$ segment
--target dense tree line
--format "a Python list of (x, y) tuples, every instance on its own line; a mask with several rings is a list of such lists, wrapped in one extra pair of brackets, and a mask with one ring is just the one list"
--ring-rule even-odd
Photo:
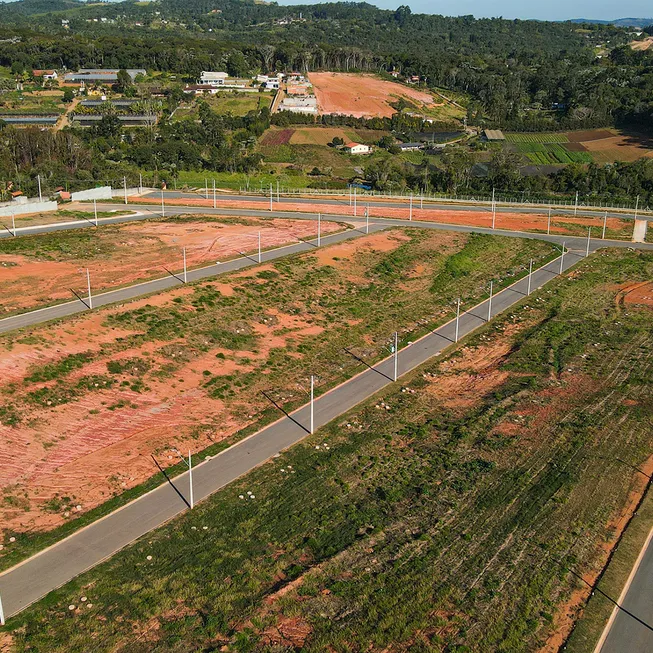
[[(646, 123), (653, 119), (653, 51), (633, 52), (626, 44), (629, 39), (628, 30), (607, 25), (586, 25), (414, 14), (405, 5), (394, 11), (381, 10), (365, 3), (334, 3), (289, 7), (238, 0), (162, 0), (150, 3), (127, 2), (96, 6), (65, 0), (24, 0), (0, 6), (0, 24), (5, 25), (7, 34), (20, 37), (19, 43), (0, 42), (0, 64), (39, 68), (54, 67), (135, 67), (179, 73), (192, 81), (202, 70), (223, 69), (236, 76), (260, 71), (287, 70), (400, 71), (404, 74), (418, 75), (431, 85), (466, 92), (474, 99), (467, 118), (470, 123), (527, 130), (605, 126), (617, 123)], [(76, 5), (78, 9), (65, 13), (72, 31), (62, 31), (58, 12)], [(106, 24), (93, 22), (94, 18), (107, 18), (115, 22)], [(278, 25), (278, 19), (295, 18), (290, 24)]]
[(436, 166), (425, 157), (420, 164), (411, 164), (395, 157), (389, 157), (372, 161), (365, 169), (364, 179), (376, 189), (397, 191), (411, 189), (416, 192), (438, 192), (462, 195), (479, 193), (489, 196), (493, 188), (504, 194), (512, 194), (516, 197), (542, 199), (573, 195), (577, 190), (583, 200), (606, 204), (615, 203), (633, 203), (638, 195), (641, 207), (653, 207), (653, 160), (644, 158), (631, 163), (616, 163), (612, 165), (589, 165), (571, 164), (549, 175), (524, 176), (520, 173), (521, 159), (509, 150), (495, 150), (484, 174), (479, 174), (474, 159), (468, 150), (458, 147), (447, 147)]

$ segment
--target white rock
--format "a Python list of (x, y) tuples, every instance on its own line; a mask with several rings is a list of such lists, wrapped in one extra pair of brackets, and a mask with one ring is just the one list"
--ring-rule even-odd
[(82, 601), (80, 602), (85, 602), (87, 601), (87, 597), (86, 596), (82, 596), (80, 600)]
[(9, 542), (13, 543), (14, 542), (16, 541), (16, 538), (12, 536), (12, 537), (9, 538)]
[(149, 561), (151, 561), (153, 557), (150, 555), (149, 555), (145, 558)]
[(68, 609), (71, 611), (76, 609), (76, 606), (72, 604), (68, 606)]

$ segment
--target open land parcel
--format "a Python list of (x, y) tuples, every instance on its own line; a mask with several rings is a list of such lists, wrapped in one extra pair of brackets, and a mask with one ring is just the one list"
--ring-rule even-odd
[[(380, 649), (395, 644), (426, 650), (531, 650), (545, 644), (552, 630), (567, 631), (585, 592), (568, 573), (570, 567), (592, 581), (642, 485), (619, 459), (649, 468), (651, 413), (651, 356), (650, 303), (645, 292), (630, 293), (650, 282), (653, 260), (650, 253), (607, 251), (596, 254), (467, 341), (461, 349), (426, 366), (318, 434), (204, 503), (192, 514), (170, 524), (49, 597), (16, 620), (15, 641), (20, 651), (36, 648), (47, 641), (50, 650), (87, 650), (89, 646), (126, 650), (137, 640), (142, 650), (227, 646), (227, 650), (269, 650), (275, 646), (322, 650)], [(414, 276), (422, 257), (404, 259), (411, 247), (424, 247), (431, 237), (389, 232), (384, 238), (400, 242), (372, 256), (375, 267), (384, 277), (446, 295), (454, 278), (476, 286), (479, 270), (468, 268), (471, 249), (504, 239), (465, 239), (464, 256), (446, 257), (436, 275)], [(359, 256), (324, 249), (330, 267), (356, 277), (361, 273)], [(275, 272), (307, 275), (310, 257), (299, 257)], [(256, 495), (256, 501), (239, 500), (248, 490)], [(374, 297), (388, 296), (374, 283)], [(258, 279), (259, 295), (270, 280)]]

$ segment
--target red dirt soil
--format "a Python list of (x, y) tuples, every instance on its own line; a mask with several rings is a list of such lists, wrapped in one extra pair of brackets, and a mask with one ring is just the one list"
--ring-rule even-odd
[[(646, 480), (641, 474), (635, 473), (633, 477), (633, 487), (624, 506), (619, 513), (615, 515), (608, 525), (609, 538), (601, 544), (598, 558), (593, 569), (588, 573), (582, 575), (585, 581), (592, 587), (606, 564), (611, 552), (614, 548), (633, 514), (647, 486)], [(571, 633), (572, 628), (581, 615), (591, 591), (589, 585), (583, 584), (574, 590), (565, 602), (558, 606), (554, 617), (551, 636), (543, 646), (539, 649), (538, 653), (557, 653)], [(651, 456), (642, 467), (642, 471), (649, 476), (653, 474), (653, 456)]]
[(653, 282), (648, 281), (632, 284), (628, 284), (621, 287), (616, 299), (617, 303), (629, 304), (648, 307), (653, 309)]
[[(484, 211), (471, 211), (419, 208), (419, 200), (415, 198), (413, 208), (413, 220), (482, 227), (492, 227), (492, 214), (489, 208)], [(541, 214), (502, 212), (498, 207), (496, 215), (495, 227), (499, 230), (511, 230), (531, 232), (546, 232), (548, 218), (547, 209), (543, 208)], [(274, 202), (273, 206), (275, 211), (306, 212), (352, 216), (363, 222), (366, 203), (358, 200), (355, 217), (353, 206), (322, 204), (316, 199), (314, 204), (302, 204), (282, 199), (280, 203)], [(552, 215), (551, 234), (574, 234), (573, 226), (592, 227), (595, 238), (600, 236), (604, 218), (599, 216), (576, 218), (572, 216), (557, 216), (554, 211)], [(382, 217), (408, 220), (411, 215), (407, 200), (402, 204), (397, 203), (397, 208), (370, 206), (369, 212), (370, 218)], [(250, 209), (261, 210), (262, 202), (223, 199), (217, 201), (217, 205), (222, 208)], [(213, 200), (191, 199), (166, 200), (166, 204), (182, 206), (213, 206)], [(608, 217), (607, 224), (608, 231), (620, 231), (632, 229), (632, 222)], [(134, 197), (130, 201), (145, 203), (151, 203), (151, 200)]]
[[(263, 399), (245, 407), (238, 398), (225, 402), (210, 397), (204, 386), (206, 369), (216, 376), (247, 372), (268, 358), (271, 348), (284, 347), (320, 333), (322, 328), (303, 316), (287, 314), (275, 309), (265, 310), (265, 319), (251, 323), (252, 330), (259, 336), (255, 351), (231, 351), (215, 346), (182, 364), (168, 378), (146, 373), (140, 393), (120, 384), (122, 377), (132, 383), (138, 376), (119, 375), (114, 386), (91, 391), (58, 405), (22, 404), (25, 392), (56, 385), (56, 381), (24, 383), (34, 367), (54, 363), (73, 353), (90, 352), (92, 360), (65, 376), (70, 385), (88, 375), (107, 375), (107, 361), (144, 359), (154, 371), (176, 359), (181, 361), (188, 347), (187, 340), (155, 341), (116, 351), (117, 344), (137, 331), (106, 326), (107, 317), (147, 305), (166, 305), (194, 291), (190, 287), (181, 287), (143, 299), (82, 315), (54, 324), (3, 336), (0, 340), (0, 389), (4, 401), (26, 410), (23, 421), (14, 426), (0, 423), (0, 488), (9, 501), (0, 502), (0, 543), (9, 551), (8, 533), (51, 529), (156, 474), (151, 454), (165, 467), (178, 461), (173, 449), (198, 451), (229, 436), (256, 420), (257, 414), (268, 406)], [(229, 281), (206, 282), (226, 296), (233, 294), (234, 287), (246, 283), (265, 283), (255, 275), (272, 267), (263, 265), (234, 274)], [(363, 237), (350, 245), (350, 252), (378, 247), (386, 251), (401, 242), (386, 233)], [(68, 505), (58, 505), (52, 499), (70, 498)]]
[[(59, 261), (39, 260), (29, 256), (0, 254), (0, 311), (6, 314), (22, 309), (41, 306), (63, 300), (74, 300), (71, 288), (84, 296), (86, 291), (86, 267), (90, 272), (93, 293), (165, 275), (164, 265), (175, 273), (182, 269), (182, 248), (186, 247), (187, 267), (191, 268), (210, 264), (236, 256), (241, 252), (253, 252), (257, 246), (257, 232), (261, 231), (262, 248), (266, 249), (294, 242), (298, 239), (315, 235), (315, 225), (305, 221), (285, 219), (264, 220), (248, 219), (253, 224), (243, 225), (204, 221), (199, 217), (195, 219), (176, 223), (150, 222), (127, 224), (114, 231), (100, 235), (109, 239), (114, 249), (104, 260), (83, 259)], [(336, 223), (325, 221), (321, 226), (324, 234), (340, 229)]]
[(390, 102), (396, 101), (399, 96), (423, 104), (435, 105), (434, 99), (430, 94), (392, 82), (379, 79), (373, 76), (343, 73), (323, 73), (310, 73), (310, 80), (313, 85), (318, 102), (318, 109), (321, 114), (341, 114), (359, 117), (390, 117), (397, 111), (390, 106)]

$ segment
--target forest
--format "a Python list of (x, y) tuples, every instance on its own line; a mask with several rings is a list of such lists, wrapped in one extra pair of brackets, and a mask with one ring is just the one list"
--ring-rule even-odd
[[(147, 130), (124, 129), (115, 116), (106, 116), (91, 129), (69, 128), (58, 134), (2, 127), (0, 174), (29, 190), (39, 173), (52, 181), (137, 177), (139, 170), (154, 171), (158, 178), (172, 178), (183, 170), (251, 173), (260, 168), (262, 158), (256, 142), (268, 127), (315, 122), (316, 118), (258, 110), (243, 116), (218, 116), (202, 105), (197, 122), (169, 120), (182, 98), (183, 83), (194, 82), (202, 70), (224, 70), (236, 77), (277, 70), (373, 72), (389, 78), (389, 72), (419, 76), (422, 86), (466, 95), (466, 125), (519, 132), (554, 131), (618, 126), (649, 133), (653, 122), (653, 50), (633, 50), (629, 44), (633, 37), (630, 29), (602, 24), (493, 19), (415, 14), (406, 6), (384, 11), (366, 3), (333, 3), (287, 7), (248, 0), (160, 0), (156, 2), (85, 3), (74, 0), (23, 0), (0, 5), (0, 64), (17, 76), (36, 68), (76, 69), (86, 67), (145, 68), (154, 84), (163, 79), (157, 91), (165, 96), (159, 124)], [(364, 177), (375, 189), (390, 185), (454, 193), (485, 191), (493, 187), (536, 193), (564, 193), (580, 189), (588, 195), (631, 197), (636, 194), (653, 203), (651, 161), (606, 165), (571, 165), (549, 175), (522, 176), (519, 161), (509, 152), (493, 152), (487, 175), (474, 175), (474, 158), (468, 149), (452, 147), (437, 161), (408, 162), (392, 158), (367, 165)], [(391, 118), (368, 120), (326, 115), (316, 120), (323, 125), (346, 125), (403, 134), (456, 129), (446, 121), (430, 124), (400, 112)]]
[[(365, 3), (334, 3), (287, 7), (244, 0), (164, 0), (148, 3), (125, 2), (100, 5), (64, 0), (22, 0), (0, 6), (0, 27), (4, 33), (0, 47), (0, 65), (29, 68), (64, 67), (118, 67), (173, 72), (193, 81), (202, 70), (225, 69), (234, 76), (272, 70), (400, 71), (405, 74), (418, 75), (429, 85), (470, 93), (476, 104), (469, 111), (469, 120), (514, 129), (533, 130), (650, 123), (653, 118), (653, 50), (633, 51), (627, 44), (632, 38), (628, 29), (605, 25), (438, 16), (412, 13), (405, 5), (394, 11), (382, 10)], [(64, 30), (60, 19), (69, 21)]]

